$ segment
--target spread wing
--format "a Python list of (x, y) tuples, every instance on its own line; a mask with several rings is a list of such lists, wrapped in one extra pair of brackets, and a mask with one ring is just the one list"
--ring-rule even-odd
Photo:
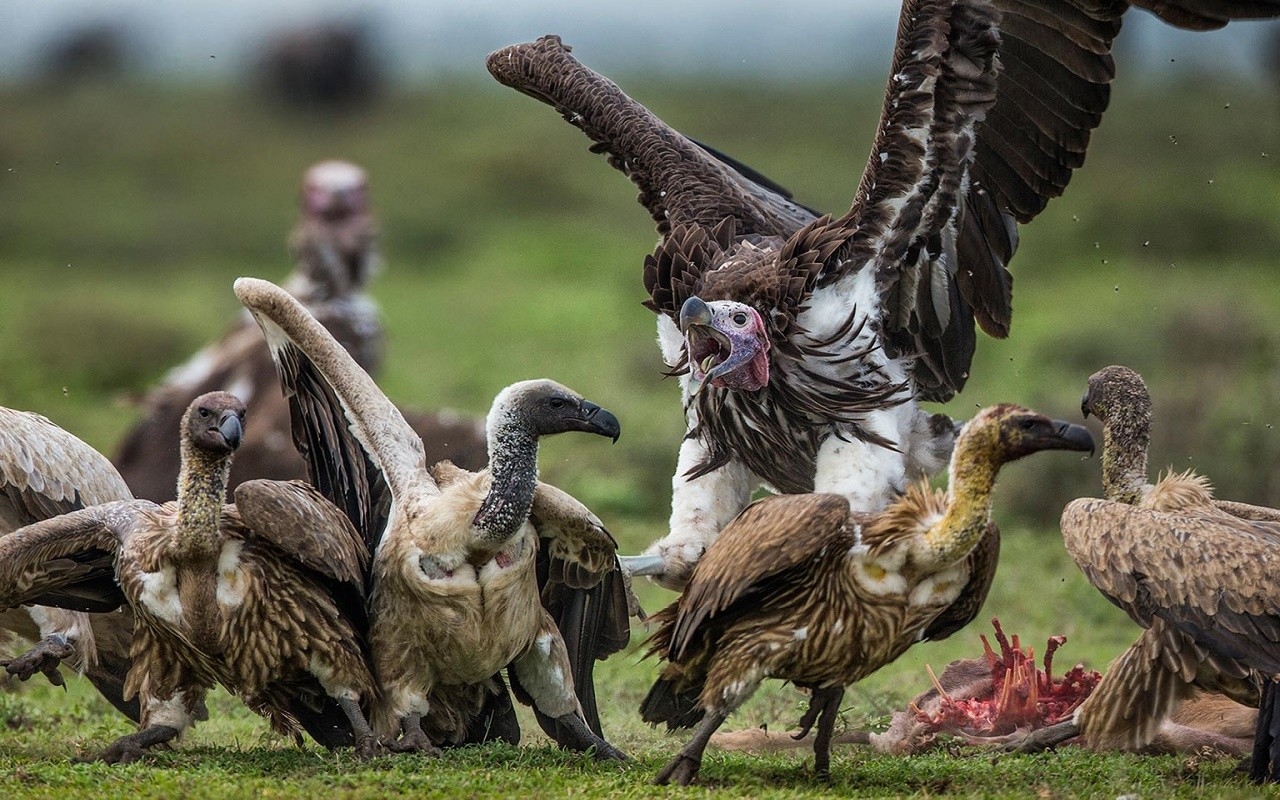
[(675, 618), (670, 627), (667, 649), (669, 659), (677, 659), (695, 636), (702, 623), (740, 602), (765, 594), (774, 580), (796, 571), (808, 572), (827, 548), (850, 547), (853, 537), (847, 528), (851, 509), (843, 496), (828, 494), (800, 494), (769, 497), (752, 504), (728, 525), (698, 562), (677, 605)]
[(109, 461), (89, 445), (37, 414), (0, 408), (0, 531), (11, 531), (19, 527), (91, 505), (133, 498), (127, 485)]
[(1143, 627), (1150, 627), (1157, 618), (1217, 657), (1243, 664), (1268, 674), (1280, 673), (1280, 588), (1274, 577), (1280, 567), (1280, 524), (1243, 520), (1226, 516), (1201, 516), (1158, 512), (1104, 500), (1084, 499), (1069, 503), (1061, 518), (1065, 547), (1093, 585)]
[(680, 134), (624, 93), (617, 85), (578, 62), (557, 36), (545, 36), (532, 43), (514, 45), (490, 54), (486, 66), (497, 81), (552, 106), (593, 141), (592, 151), (606, 153), (610, 164), (628, 176), (639, 189), (639, 201), (650, 212), (661, 235), (680, 225), (715, 226), (728, 217), (735, 220), (738, 234), (789, 235), (817, 217), (815, 212), (794, 202), (781, 187), (735, 161)]
[(135, 526), (160, 509), (148, 501), (130, 500), (112, 502), (83, 509), (32, 524), (0, 537), (0, 609), (32, 603), (82, 611), (101, 612), (114, 610), (126, 601), (115, 580), (114, 561), (121, 542)]
[(340, 344), (289, 293), (266, 281), (244, 277), (235, 282), (235, 292), (263, 329), (291, 409), (295, 442), (307, 465), (309, 482), (350, 518), (371, 552), (375, 551), (388, 522), (392, 503), (409, 502), (438, 491), (427, 470), (422, 442), (398, 410)]
[(1244, 520), (1274, 522), (1280, 522), (1280, 510), (1231, 501), (1219, 500), (1213, 500), (1214, 505), (1217, 509)]
[(304, 566), (333, 580), (352, 585), (363, 595), (365, 588), (364, 578), (369, 564), (369, 551), (347, 516), (311, 485), (298, 481), (253, 480), (242, 484), (234, 492), (235, 504), (242, 519), (255, 535), (267, 540)]
[(969, 582), (956, 600), (925, 629), (922, 639), (930, 642), (944, 639), (968, 625), (982, 609), (995, 577), (1000, 553), (1000, 533), (994, 522), (988, 524), (987, 531), (967, 559), (970, 576)]

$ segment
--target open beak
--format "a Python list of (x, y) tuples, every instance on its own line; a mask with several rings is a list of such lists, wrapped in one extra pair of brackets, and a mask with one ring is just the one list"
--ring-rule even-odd
[(686, 352), (689, 363), (690, 375), (688, 387), (690, 396), (695, 396), (709, 383), (750, 363), (759, 353), (759, 346), (747, 339), (733, 340), (715, 325), (713, 311), (706, 302), (695, 296), (689, 298), (682, 306), (679, 319), (680, 327), (686, 338)]
[(243, 435), (243, 427), (238, 414), (231, 411), (223, 412), (217, 428), (231, 450), (237, 449), (241, 442)]
[(589, 401), (583, 401), (581, 407), (582, 416), (585, 423), (585, 431), (608, 437), (616, 443), (620, 435), (620, 423), (614, 414), (596, 404)]
[(1092, 456), (1095, 451), (1095, 442), (1091, 433), (1082, 426), (1059, 420), (1052, 420), (1055, 432), (1062, 445), (1059, 449), (1086, 451)]

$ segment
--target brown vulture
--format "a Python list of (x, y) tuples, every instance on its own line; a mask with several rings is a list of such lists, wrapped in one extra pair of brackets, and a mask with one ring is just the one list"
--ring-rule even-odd
[(509, 700), (499, 672), (505, 669), (517, 697), (533, 708), (541, 726), (559, 744), (579, 751), (594, 748), (598, 758), (625, 757), (600, 737), (591, 677), (593, 661), (620, 649), (628, 640), (628, 598), (612, 537), (587, 509), (567, 495), (537, 481), (538, 438), (573, 430), (617, 439), (620, 424), (612, 414), (551, 380), (523, 381), (499, 393), (488, 416), (489, 467), (474, 473), (443, 463), (429, 471), (422, 442), (370, 377), (298, 301), (270, 282), (243, 277), (235, 283), (236, 294), (261, 325), (293, 409), (299, 448), (307, 459), (311, 482), (348, 514), (373, 554), (371, 569), (370, 640), (376, 674), (383, 693), (373, 715), (375, 725), (394, 748), (433, 753), (437, 744), (454, 744), (485, 737), (476, 731), (497, 724), (510, 740)]
[(97, 757), (108, 762), (134, 761), (152, 746), (175, 739), (200, 716), (207, 691), (218, 682), (272, 722), (277, 731), (301, 736), (300, 711), (333, 703), (345, 716), (346, 731), (364, 757), (381, 749), (359, 705), (377, 694), (364, 642), (366, 547), (345, 515), (311, 486), (295, 481), (250, 480), (236, 488), (234, 504), (224, 504), (231, 460), (242, 439), (245, 405), (235, 396), (218, 391), (195, 398), (182, 421), (178, 501), (159, 505), (146, 500), (121, 500), (79, 510), (24, 527), (0, 539), (0, 609), (30, 602), (108, 608), (128, 604), (136, 620), (124, 697), (139, 699), (142, 730), (119, 738)]
[(944, 638), (971, 621), (981, 607), (994, 575), (1000, 535), (990, 516), (994, 484), (1002, 464), (1042, 450), (1093, 450), (1093, 440), (1087, 430), (1011, 404), (985, 408), (961, 430), (952, 455), (949, 491), (934, 491), (922, 480), (881, 513), (853, 512), (846, 498), (831, 494), (779, 495), (753, 503), (730, 524), (695, 567), (683, 596), (656, 616), (661, 624), (651, 643), (667, 664), (641, 707), (642, 718), (651, 723), (665, 722), (671, 729), (698, 726), (689, 744), (658, 775), (657, 782), (688, 784), (697, 776), (704, 748), (717, 727), (768, 678), (789, 680), (812, 691), (809, 709), (801, 721), (802, 737), (816, 723), (816, 772), (829, 778), (829, 744), (845, 687), (888, 664), (920, 640)]
[[(672, 129), (610, 81), (579, 63), (555, 35), (491, 53), (487, 68), (497, 80), (554, 107), (634, 182), (662, 237), (642, 269), (664, 362), (681, 377), (687, 432), (680, 446), (668, 536), (651, 546), (648, 558), (623, 561), (677, 589), (707, 545), (763, 485), (782, 493), (829, 492), (843, 495), (856, 511), (879, 511), (918, 477), (943, 467), (955, 436), (949, 419), (923, 412), (918, 401), (948, 401), (968, 379), (978, 326), (991, 336), (1006, 337), (1011, 322), (1011, 274), (1006, 270), (1018, 243), (1017, 225), (1030, 221), (1067, 186), (1107, 105), (1114, 68), (1110, 50), (1129, 3), (1122, 0), (904, 0), (879, 129), (849, 210), (833, 218), (801, 205), (773, 182)], [(1133, 0), (1174, 25), (1214, 29), (1235, 18), (1280, 16), (1280, 0)]]
[[(172, 371), (143, 401), (144, 417), (125, 436), (114, 460), (135, 495), (158, 502), (173, 500), (180, 459), (174, 434), (191, 400), (205, 392), (229, 390), (247, 403), (253, 422), (235, 460), (229, 485), (232, 490), (244, 480), (303, 478), (306, 469), (291, 440), (288, 404), (280, 393), (271, 359), (258, 327), (245, 315), (221, 338)], [(302, 177), (300, 217), (289, 237), (295, 268), (284, 285), (329, 329), (364, 369), (376, 372), (383, 359), (383, 328), (374, 302), (365, 294), (366, 285), (381, 263), (376, 249), (377, 225), (369, 207), (366, 171), (347, 161), (327, 161), (311, 166)], [(484, 465), (485, 447), (483, 421), (447, 411), (433, 414), (406, 411), (406, 418), (424, 439), (430, 455), (436, 460), (448, 458), (470, 469)]]

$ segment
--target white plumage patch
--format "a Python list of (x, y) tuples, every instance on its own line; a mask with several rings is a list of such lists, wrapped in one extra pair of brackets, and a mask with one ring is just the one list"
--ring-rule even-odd
[(232, 540), (225, 542), (219, 556), (217, 567), (217, 578), (216, 599), (219, 605), (226, 608), (236, 608), (244, 601), (248, 587), (248, 580), (240, 561), (242, 542)]
[(684, 351), (685, 341), (675, 321), (663, 313), (657, 316), (657, 339), (664, 362), (670, 367), (674, 367), (679, 361)]
[(186, 709), (183, 699), (184, 693), (178, 690), (172, 697), (166, 700), (150, 699), (145, 710), (145, 718), (148, 725), (159, 725), (173, 728), (181, 732), (190, 727), (193, 721)]
[[(906, 482), (905, 458), (902, 453), (859, 440), (845, 441), (833, 434), (827, 437), (819, 448), (815, 466), (814, 492), (829, 492), (845, 496), (853, 511), (873, 513), (883, 510), (890, 500)], [(872, 418), (882, 415), (873, 413)]]
[(687, 439), (682, 442), (673, 483), (672, 513), (670, 519), (670, 534), (649, 547), (644, 554), (659, 554), (669, 567), (680, 564), (691, 566), (731, 520), (749, 503), (754, 482), (748, 470), (734, 458), (720, 468), (691, 481), (683, 476), (707, 458), (707, 450), (698, 439)]
[(935, 574), (925, 579), (912, 590), (908, 599), (909, 603), (914, 606), (945, 606), (954, 602), (967, 582), (967, 570), (963, 564)]
[(139, 580), (143, 587), (139, 599), (148, 612), (160, 619), (174, 625), (179, 624), (183, 616), (183, 607), (177, 591), (175, 569), (168, 565), (157, 572), (139, 572)]

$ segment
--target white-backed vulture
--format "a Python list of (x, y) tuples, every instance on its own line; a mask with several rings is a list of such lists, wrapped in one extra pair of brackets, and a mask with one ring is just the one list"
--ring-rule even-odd
[(1091, 376), (1081, 412), (1096, 415), (1104, 424), (1103, 483), (1106, 499), (1078, 499), (1066, 506), (1060, 523), (1066, 548), (1090, 582), (1146, 630), (1110, 667), (1099, 686), (1069, 721), (1032, 733), (1019, 749), (1042, 749), (1082, 734), (1089, 747), (1138, 751), (1148, 745), (1178, 704), (1200, 689), (1223, 692), (1238, 702), (1264, 708), (1259, 714), (1251, 776), (1256, 780), (1280, 780), (1280, 746), (1274, 726), (1280, 715), (1274, 704), (1274, 679), (1280, 675), (1280, 586), (1275, 577), (1280, 569), (1280, 512), (1247, 504), (1217, 502), (1206, 479), (1191, 472), (1169, 474), (1153, 486), (1147, 482), (1151, 400), (1141, 376), (1126, 367), (1110, 366)]
[(128, 603), (136, 618), (132, 660), (123, 695), (139, 699), (142, 730), (119, 738), (98, 757), (107, 761), (131, 761), (156, 744), (172, 740), (191, 725), (208, 689), (219, 682), (284, 733), (301, 734), (295, 709), (329, 699), (341, 709), (361, 755), (373, 754), (379, 745), (358, 704), (377, 693), (363, 645), (366, 548), (345, 516), (310, 486), (299, 482), (248, 481), (236, 488), (234, 505), (223, 505), (231, 460), (242, 436), (245, 406), (228, 393), (209, 393), (191, 403), (180, 430), (182, 458), (177, 501), (160, 506), (145, 500), (117, 501), (87, 508), (30, 525), (0, 539), (0, 609), (30, 602), (76, 605), (88, 601), (107, 607)]
[[(175, 369), (142, 402), (144, 417), (123, 437), (114, 461), (137, 497), (163, 502), (173, 500), (180, 456), (173, 434), (191, 401), (205, 392), (229, 390), (245, 401), (254, 424), (249, 428), (233, 465), (229, 488), (250, 479), (300, 479), (306, 469), (291, 440), (288, 404), (279, 392), (273, 364), (258, 327), (245, 314), (220, 340), (206, 347)], [(369, 206), (367, 173), (357, 165), (343, 161), (324, 161), (310, 167), (302, 178), (299, 219), (288, 240), (295, 266), (285, 285), (353, 355), (363, 368), (376, 373), (382, 361), (384, 333), (376, 305), (365, 291), (381, 260), (377, 252), (377, 225)], [(485, 447), (482, 419), (446, 411), (437, 413), (408, 412), (405, 417), (426, 441), (434, 459), (448, 458), (470, 469), (484, 465)]]
[[(693, 562), (762, 485), (783, 493), (828, 492), (844, 495), (856, 511), (880, 511), (916, 477), (944, 466), (955, 434), (948, 418), (923, 412), (917, 401), (946, 401), (965, 386), (976, 344), (975, 322), (990, 336), (1005, 337), (1011, 324), (1011, 276), (1006, 268), (1018, 245), (1017, 225), (1031, 221), (1069, 182), (1107, 105), (1114, 68), (1110, 50), (1128, 3), (1118, 0), (904, 0), (879, 130), (849, 210), (834, 219), (799, 204), (769, 179), (672, 129), (607, 79), (580, 64), (555, 35), (499, 50), (487, 59), (494, 78), (555, 108), (633, 181), (662, 238), (642, 267), (647, 306), (658, 315), (658, 339), (666, 366), (681, 377), (687, 432), (680, 442), (669, 534), (627, 568), (655, 572), (670, 588), (680, 588)], [(1278, 0), (1134, 0), (1174, 24), (1194, 28), (1221, 27), (1230, 18), (1280, 16)]]
[(812, 691), (811, 703), (800, 724), (805, 734), (817, 722), (814, 746), (818, 776), (829, 776), (829, 744), (844, 688), (894, 660), (918, 640), (943, 638), (971, 621), (981, 606), (995, 572), (1000, 534), (990, 518), (993, 487), (1002, 464), (1045, 449), (1092, 451), (1094, 442), (1086, 429), (1012, 405), (985, 408), (961, 430), (952, 456), (949, 491), (932, 491), (924, 480), (912, 486), (904, 496), (879, 514), (854, 513), (845, 497), (832, 494), (779, 495), (755, 502), (730, 524), (694, 568), (684, 595), (657, 615), (661, 624), (651, 646), (667, 663), (640, 709), (643, 719), (675, 728), (698, 726), (691, 740), (657, 776), (657, 783), (690, 783), (698, 773), (703, 752), (715, 729), (768, 678), (789, 680)]
[[(113, 501), (132, 499), (129, 489), (109, 460), (87, 444), (38, 414), (0, 407), (0, 534), (81, 508)], [(36, 643), (35, 647), (18, 657), (1, 663), (9, 673), (25, 680), (39, 671), (57, 685), (63, 683), (57, 667), (64, 658), (87, 677), (107, 700), (136, 722), (139, 717), (138, 704), (123, 698), (124, 680), (130, 665), (129, 650), (134, 620), (128, 609), (85, 613), (94, 606), (91, 602), (78, 611), (48, 606), (30, 606), (0, 612), (0, 630), (7, 630)]]
[[(518, 698), (532, 706), (545, 731), (563, 746), (582, 751), (594, 747), (597, 757), (624, 758), (592, 728), (574, 679), (583, 672), (583, 656), (573, 659), (564, 636), (577, 640), (586, 617), (612, 615), (607, 652), (626, 644), (627, 609), (613, 539), (593, 515), (569, 496), (537, 482), (538, 438), (565, 431), (581, 431), (617, 439), (620, 424), (612, 414), (552, 380), (513, 383), (498, 395), (487, 418), (489, 468), (473, 473), (438, 465), (435, 476), (428, 470), (422, 443), (377, 385), (296, 300), (270, 282), (242, 277), (234, 284), (237, 295), (262, 326), (300, 426), (294, 433), (309, 460), (313, 483), (348, 513), (374, 554), (370, 610), (372, 654), (383, 698), (374, 719), (380, 733), (398, 737), (391, 748), (435, 752), (431, 733), (448, 743), (461, 740), (490, 695), (506, 693), (496, 675), (505, 668)], [(566, 607), (559, 621), (540, 603), (536, 560), (547, 558), (542, 602), (568, 591), (585, 592), (594, 608)], [(584, 654), (588, 678), (591, 660), (602, 655), (591, 642)]]

